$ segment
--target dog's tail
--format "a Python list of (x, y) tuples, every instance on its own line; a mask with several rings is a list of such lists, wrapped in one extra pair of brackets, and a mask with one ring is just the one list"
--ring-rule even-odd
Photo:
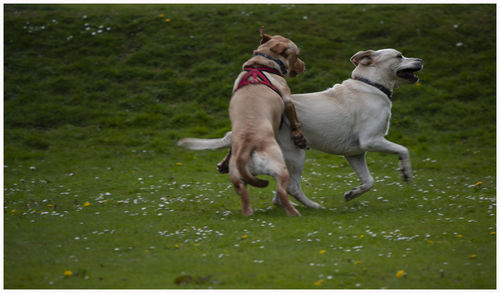
[(178, 141), (177, 145), (193, 150), (212, 150), (224, 148), (229, 148), (231, 145), (231, 131), (227, 132), (223, 138), (209, 139), (189, 138), (185, 138)]
[(269, 185), (269, 181), (260, 179), (253, 176), (253, 175), (249, 174), (247, 166), (249, 160), (252, 153), (256, 148), (255, 146), (251, 146), (243, 144), (240, 148), (234, 151), (234, 157), (236, 160), (236, 165), (241, 177), (242, 177), (245, 182), (256, 187), (265, 187)]

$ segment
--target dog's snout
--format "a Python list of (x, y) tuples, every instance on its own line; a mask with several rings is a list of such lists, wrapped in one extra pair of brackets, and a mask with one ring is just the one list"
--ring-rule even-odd
[(423, 59), (421, 58), (412, 58), (412, 61), (418, 66), (422, 68), (423, 68)]
[(420, 64), (420, 66), (421, 70), (422, 70), (424, 66), (423, 59), (421, 58), (417, 58), (417, 60)]

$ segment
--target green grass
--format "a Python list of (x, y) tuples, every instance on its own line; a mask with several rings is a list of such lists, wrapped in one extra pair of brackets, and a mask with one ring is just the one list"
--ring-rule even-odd
[[(4, 5), (4, 285), (6, 289), (23, 288), (121, 288), (134, 289), (243, 288), (400, 288), (451, 289), (496, 287), (496, 9), (495, 5)], [(396, 156), (369, 153), (368, 163), (376, 182), (375, 188), (353, 202), (345, 203), (342, 194), (360, 182), (343, 158), (310, 150), (307, 154), (302, 188), (309, 197), (327, 207), (324, 211), (298, 207), (303, 217), (286, 217), (284, 210), (271, 204), (275, 184), (265, 189), (250, 188), (252, 204), (256, 210), (254, 217), (242, 217), (239, 197), (233, 191), (227, 176), (216, 174), (215, 165), (225, 155), (224, 151), (195, 152), (177, 148), (174, 143), (183, 136), (218, 137), (230, 129), (227, 108), (234, 78), (259, 41), (258, 28), (265, 24), (267, 34), (281, 34), (297, 42), (308, 70), (288, 83), (294, 93), (320, 91), (350, 76), (352, 66), (348, 59), (359, 50), (394, 47), (409, 57), (423, 57), (425, 65), (419, 86), (404, 86), (395, 91), (389, 139), (409, 147), (415, 176), (411, 184), (400, 182)], [(402, 269), (406, 273), (400, 279), (395, 275)]]

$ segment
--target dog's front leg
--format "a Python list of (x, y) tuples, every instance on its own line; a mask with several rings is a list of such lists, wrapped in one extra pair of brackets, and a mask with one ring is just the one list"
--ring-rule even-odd
[(366, 153), (352, 156), (345, 156), (346, 159), (357, 174), (361, 180), (361, 185), (352, 189), (344, 194), (345, 201), (349, 201), (353, 199), (358, 197), (372, 188), (374, 184), (374, 180), (369, 171), (366, 162)]
[(295, 106), (290, 98), (284, 95), (283, 99), (285, 107), (284, 113), (290, 123), (291, 129), (292, 139), (295, 145), (300, 148), (305, 149), (309, 149), (309, 146), (305, 137), (304, 136), (296, 113)]
[(409, 154), (408, 149), (405, 147), (389, 141), (382, 137), (383, 138), (378, 138), (372, 139), (367, 142), (365, 146), (362, 145), (362, 148), (367, 151), (387, 153), (396, 154), (399, 156), (399, 162), (402, 174), (403, 180), (406, 182), (410, 182), (411, 178), (411, 166)]

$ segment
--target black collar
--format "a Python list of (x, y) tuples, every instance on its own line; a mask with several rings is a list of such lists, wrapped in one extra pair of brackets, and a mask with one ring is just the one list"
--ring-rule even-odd
[(353, 79), (358, 80), (374, 87), (375, 87), (380, 90), (388, 96), (388, 98), (391, 98), (392, 96), (392, 91), (390, 90), (386, 87), (380, 84), (376, 83), (364, 78), (360, 77), (353, 77)]
[(262, 53), (256, 53), (252, 56), (261, 56), (266, 58), (270, 60), (275, 62), (276, 63), (280, 66), (280, 70), (283, 76), (285, 76), (287, 75), (287, 71), (286, 67), (281, 60), (273, 58), (266, 54)]

